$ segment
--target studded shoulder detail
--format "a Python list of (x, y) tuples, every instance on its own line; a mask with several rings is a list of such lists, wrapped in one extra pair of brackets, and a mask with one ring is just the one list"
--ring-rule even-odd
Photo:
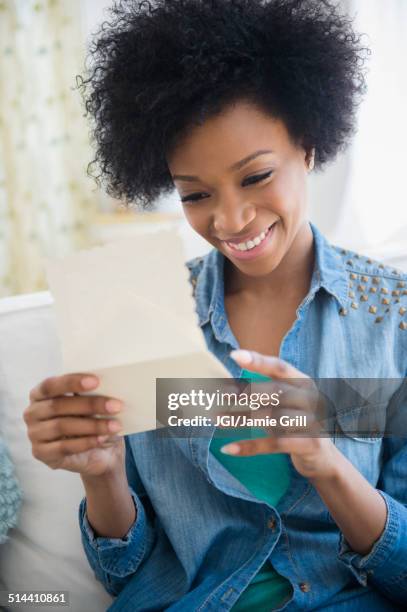
[(195, 293), (197, 281), (199, 274), (202, 269), (203, 264), (204, 260), (204, 257), (196, 257), (186, 263), (190, 273), (189, 279), (193, 289), (193, 297), (195, 297)]
[[(379, 324), (392, 314), (397, 316), (399, 329), (407, 331), (407, 273), (386, 265), (380, 262), (351, 251), (333, 245), (336, 252), (340, 254), (349, 276), (349, 288), (350, 308), (354, 310), (361, 308), (365, 309), (368, 315), (372, 315), (372, 322)], [(348, 309), (340, 308), (339, 315), (344, 316), (349, 314)]]

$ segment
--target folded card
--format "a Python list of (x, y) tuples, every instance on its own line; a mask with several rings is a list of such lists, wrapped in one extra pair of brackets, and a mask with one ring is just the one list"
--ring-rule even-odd
[(123, 400), (125, 408), (121, 417), (126, 434), (156, 429), (156, 378), (230, 378), (228, 371), (207, 349), (203, 335), (199, 327), (181, 240), (175, 230), (169, 229), (123, 239), (72, 254), (65, 258), (46, 259), (46, 269), (50, 290), (53, 297), (65, 373), (79, 372), (96, 374), (100, 380), (98, 388), (87, 395), (105, 395)]

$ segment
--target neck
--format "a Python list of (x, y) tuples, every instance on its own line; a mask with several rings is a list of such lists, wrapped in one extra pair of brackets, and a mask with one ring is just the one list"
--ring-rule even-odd
[(308, 222), (304, 222), (298, 231), (286, 254), (275, 269), (270, 274), (259, 277), (252, 277), (244, 274), (227, 260), (225, 268), (225, 278), (228, 289), (227, 293), (244, 293), (258, 298), (265, 297), (273, 297), (280, 298), (293, 293), (306, 295), (309, 289), (314, 265), (314, 242), (311, 228)]

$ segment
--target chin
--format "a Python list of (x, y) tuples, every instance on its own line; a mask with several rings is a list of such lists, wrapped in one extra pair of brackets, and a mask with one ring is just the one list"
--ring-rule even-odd
[(277, 260), (274, 256), (272, 259), (268, 258), (263, 261), (249, 261), (251, 262), (236, 261), (232, 260), (228, 257), (229, 260), (234, 267), (247, 276), (255, 278), (266, 276), (270, 275), (277, 267), (280, 262), (280, 259)]

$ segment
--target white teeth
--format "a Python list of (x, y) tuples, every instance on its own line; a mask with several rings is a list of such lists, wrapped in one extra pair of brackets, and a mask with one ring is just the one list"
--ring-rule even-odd
[(235, 243), (228, 243), (231, 247), (237, 250), (242, 251), (246, 251), (251, 249), (258, 245), (264, 240), (267, 235), (270, 229), (266, 229), (268, 230), (264, 231), (256, 237), (246, 242), (237, 244)]

